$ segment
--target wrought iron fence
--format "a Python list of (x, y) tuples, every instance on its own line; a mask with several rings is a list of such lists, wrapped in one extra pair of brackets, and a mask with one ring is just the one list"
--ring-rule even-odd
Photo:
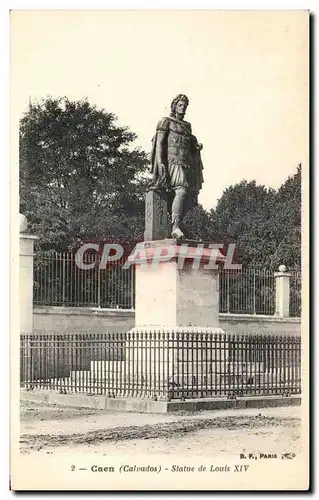
[(123, 267), (125, 261), (123, 257), (116, 264), (110, 263), (105, 266), (100, 266), (100, 259), (98, 255), (85, 255), (85, 265), (92, 268), (80, 269), (76, 262), (74, 253), (65, 252), (61, 253), (53, 251), (54, 252), (39, 252), (35, 254), (34, 265), (34, 305), (69, 306), (78, 306), (111, 308), (134, 309), (134, 285), (135, 277), (133, 265), (128, 268)]
[(266, 335), (220, 334), (208, 333), (204, 331), (195, 333), (166, 331), (149, 331), (105, 334), (56, 334), (48, 335), (34, 334), (21, 336), (20, 367), (21, 387), (28, 389), (38, 389), (57, 390), (61, 393), (74, 393), (99, 394), (111, 397), (120, 397), (131, 396), (158, 399), (177, 399), (207, 397), (226, 397), (230, 398), (251, 395), (280, 395), (301, 394), (300, 338), (293, 336)]
[(301, 272), (291, 272), (290, 283), (290, 302), (289, 306), (290, 316), (295, 317), (301, 317), (301, 294), (302, 290), (301, 285), (302, 285), (301, 278)]
[(221, 269), (220, 274), (220, 285), (219, 289), (220, 297), (220, 312), (230, 313), (247, 314), (254, 314), (273, 315), (275, 312), (275, 283), (274, 272), (267, 270), (259, 270), (247, 268), (248, 269), (235, 270)]
[[(74, 253), (62, 253), (54, 252), (39, 252), (35, 254), (34, 265), (34, 306), (74, 306), (131, 309), (135, 308), (135, 271), (134, 266), (124, 266), (126, 261), (123, 257), (116, 263), (110, 263), (105, 266), (100, 266), (99, 256), (87, 255), (85, 264), (92, 267), (88, 269), (80, 269), (77, 265)], [(270, 315), (275, 314), (275, 280), (273, 271), (252, 269), (230, 270), (221, 268), (219, 276), (219, 302), (220, 312), (226, 313)], [(292, 273), (290, 284), (290, 316), (301, 316), (301, 273)]]

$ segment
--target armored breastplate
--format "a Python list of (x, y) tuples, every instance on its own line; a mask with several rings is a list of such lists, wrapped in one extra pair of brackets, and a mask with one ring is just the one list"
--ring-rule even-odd
[(169, 128), (167, 147), (168, 147), (168, 155), (169, 161), (173, 161), (180, 162), (184, 164), (190, 164), (190, 156), (191, 134), (189, 124), (182, 122), (181, 123), (171, 120)]

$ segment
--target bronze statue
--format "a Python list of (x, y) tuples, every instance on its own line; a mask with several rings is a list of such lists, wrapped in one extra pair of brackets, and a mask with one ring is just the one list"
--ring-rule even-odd
[(151, 171), (153, 175), (153, 182), (152, 189), (166, 194), (169, 200), (168, 204), (172, 222), (172, 228), (171, 237), (180, 238), (184, 237), (185, 229), (182, 224), (183, 218), (188, 210), (197, 204), (198, 194), (202, 186), (203, 180), (202, 172), (203, 168), (200, 153), (202, 146), (192, 134), (191, 124), (183, 119), (189, 102), (186, 95), (180, 94), (171, 102), (171, 113), (169, 117), (162, 118), (157, 125), (156, 133), (153, 139), (151, 158)]

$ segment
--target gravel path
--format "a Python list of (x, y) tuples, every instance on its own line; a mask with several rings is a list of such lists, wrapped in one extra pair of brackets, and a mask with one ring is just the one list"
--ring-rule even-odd
[(230, 453), (236, 451), (241, 452), (247, 449), (251, 451), (262, 449), (266, 452), (298, 451), (300, 446), (299, 428), (300, 424), (300, 407), (294, 407), (241, 410), (207, 411), (196, 414), (169, 414), (163, 415), (108, 412), (100, 410), (70, 408), (27, 402), (22, 402), (21, 407), (21, 452), (25, 454), (36, 453), (63, 453), (71, 449), (80, 453), (91, 452), (105, 454), (110, 452), (121, 454), (125, 453), (133, 454), (137, 451), (145, 453), (182, 453), (196, 455)]

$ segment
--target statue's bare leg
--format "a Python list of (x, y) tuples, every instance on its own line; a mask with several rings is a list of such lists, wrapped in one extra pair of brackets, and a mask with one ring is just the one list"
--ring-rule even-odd
[(172, 205), (172, 231), (171, 236), (178, 239), (184, 237), (184, 234), (180, 228), (180, 224), (182, 219), (183, 209), (184, 202), (186, 197), (187, 191), (185, 187), (179, 187), (175, 189), (175, 196)]

